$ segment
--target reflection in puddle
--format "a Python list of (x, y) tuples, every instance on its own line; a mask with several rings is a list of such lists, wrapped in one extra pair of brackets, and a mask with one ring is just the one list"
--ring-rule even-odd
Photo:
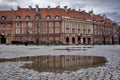
[(22, 68), (26, 68), (35, 70), (36, 71), (42, 72), (44, 71), (49, 72), (53, 72), (57, 73), (55, 72), (61, 73), (65, 71), (72, 71), (77, 70), (81, 68), (95, 67), (104, 65), (106, 61), (106, 58), (105, 57), (95, 56), (85, 56), (71, 55), (67, 55), (53, 56), (47, 55), (49, 56), (34, 56), (22, 57), (10, 59), (0, 59), (0, 62), (10, 62), (25, 61), (32, 61), (32, 63), (27, 63), (22, 66)]

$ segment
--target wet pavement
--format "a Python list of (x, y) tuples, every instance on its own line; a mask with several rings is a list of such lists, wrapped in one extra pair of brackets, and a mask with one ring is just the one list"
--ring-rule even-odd
[(53, 56), (47, 55), (49, 56), (33, 56), (21, 57), (9, 59), (0, 58), (0, 63), (7, 62), (16, 62), (20, 61), (24, 62), (31, 61), (30, 63), (26, 63), (22, 66), (21, 67), (23, 68), (32, 69), (39, 72), (48, 72), (61, 73), (66, 71), (68, 72), (78, 70), (82, 68), (96, 67), (105, 65), (105, 64), (107, 61), (105, 57), (95, 56), (85, 56), (71, 55), (67, 55)]

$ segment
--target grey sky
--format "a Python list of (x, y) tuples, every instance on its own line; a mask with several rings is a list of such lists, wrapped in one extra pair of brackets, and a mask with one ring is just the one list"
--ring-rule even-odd
[(120, 0), (0, 0), (0, 10), (4, 10), (13, 8), (16, 9), (16, 6), (25, 7), (25, 8), (31, 5), (33, 7), (35, 7), (35, 5), (39, 5), (39, 7), (46, 7), (48, 6), (55, 7), (59, 5), (63, 8), (64, 6), (68, 6), (68, 7), (73, 9), (73, 8), (77, 10), (79, 9), (88, 11), (93, 10), (95, 14), (104, 14), (108, 17), (109, 17), (114, 20), (119, 21), (120, 21)]

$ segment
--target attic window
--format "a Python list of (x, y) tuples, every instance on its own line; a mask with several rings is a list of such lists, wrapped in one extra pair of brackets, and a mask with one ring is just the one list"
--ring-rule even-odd
[(20, 16), (16, 16), (16, 20), (20, 20), (22, 18)]
[(51, 18), (48, 14), (46, 17), (47, 20), (51, 19)]
[(28, 20), (30, 19), (30, 16), (26, 16), (25, 19)]
[(35, 17), (36, 20), (39, 20), (40, 18), (40, 14), (37, 14)]
[(59, 19), (59, 18), (58, 14), (56, 17), (55, 15), (55, 19)]
[(4, 21), (6, 20), (6, 17), (4, 16), (2, 16), (1, 20)]

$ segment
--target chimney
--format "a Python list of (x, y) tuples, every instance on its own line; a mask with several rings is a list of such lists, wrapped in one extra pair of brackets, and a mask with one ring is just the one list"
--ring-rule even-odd
[(71, 10), (71, 8), (68, 9)]
[(77, 10), (80, 12), (81, 12), (81, 9)]
[(36, 4), (36, 12), (38, 12), (39, 8), (38, 4), (37, 6)]
[(58, 9), (61, 7), (59, 6), (55, 7)]
[(75, 9), (72, 10), (75, 11)]
[(93, 10), (92, 10), (90, 11), (89, 12), (89, 13), (93, 13)]
[(67, 6), (64, 6), (65, 12), (67, 12)]
[(33, 7), (29, 6), (29, 10), (32, 10), (32, 8)]
[(17, 10), (20, 10), (21, 9), (20, 6), (17, 6)]
[(50, 6), (48, 6), (48, 10), (50, 10)]

